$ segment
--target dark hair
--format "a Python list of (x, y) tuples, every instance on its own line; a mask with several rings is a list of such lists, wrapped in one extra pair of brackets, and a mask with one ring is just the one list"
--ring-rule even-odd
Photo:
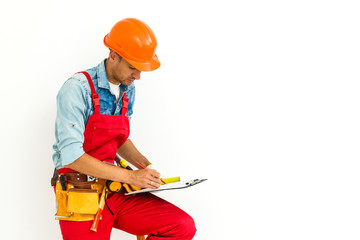
[(112, 51), (119, 57), (119, 61), (123, 60), (122, 59), (122, 56), (113, 50), (109, 48), (110, 52)]

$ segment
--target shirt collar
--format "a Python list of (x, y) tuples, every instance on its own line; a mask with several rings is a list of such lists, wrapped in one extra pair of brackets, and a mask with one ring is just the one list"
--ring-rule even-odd
[[(104, 59), (97, 67), (98, 85), (99, 88), (103, 88), (108, 89), (110, 90), (110, 86), (107, 75), (105, 67), (105, 63), (106, 59)], [(120, 87), (123, 91), (127, 91), (128, 87), (129, 86), (123, 85), (121, 83)]]

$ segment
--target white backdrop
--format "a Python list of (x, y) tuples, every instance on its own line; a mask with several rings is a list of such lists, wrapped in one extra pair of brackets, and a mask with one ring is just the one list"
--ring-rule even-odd
[[(1, 34), (1, 141), (2, 221), (1, 239), (61, 239), (58, 223), (54, 219), (54, 196), (49, 184), (53, 166), (51, 158), (54, 139), (55, 99), (57, 92), (65, 80), (74, 73), (97, 65), (108, 53), (102, 42), (104, 36), (116, 22), (126, 17), (139, 18), (150, 25), (158, 39), (158, 55), (162, 65), (156, 72), (142, 73), (142, 80), (137, 82), (137, 95), (131, 137), (140, 150), (156, 165), (164, 176), (207, 177), (208, 181), (190, 189), (157, 194), (178, 205), (194, 217), (198, 231), (195, 239), (246, 239), (251, 240), (282, 239), (359, 239), (360, 209), (359, 179), (360, 103), (359, 65), (360, 61), (359, 8), (356, 1), (288, 1), (282, 0), (224, 1), (119, 1), (47, 1), (35, 0), (31, 1), (2, 1), (0, 6)], [(112, 239), (133, 239), (135, 237), (114, 229)]]

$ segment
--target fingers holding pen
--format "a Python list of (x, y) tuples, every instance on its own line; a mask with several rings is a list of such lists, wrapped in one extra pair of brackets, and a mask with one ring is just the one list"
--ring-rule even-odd
[(147, 169), (150, 170), (150, 177), (149, 174), (147, 179), (148, 181), (149, 188), (159, 188), (160, 186), (161, 181), (160, 177), (160, 173), (155, 170), (151, 169)]
[(160, 187), (160, 181), (161, 183), (160, 176), (160, 172), (159, 174), (156, 170), (150, 169), (139, 169), (141, 170), (132, 171), (132, 181), (131, 181), (133, 185), (143, 188), (150, 188), (155, 189)]

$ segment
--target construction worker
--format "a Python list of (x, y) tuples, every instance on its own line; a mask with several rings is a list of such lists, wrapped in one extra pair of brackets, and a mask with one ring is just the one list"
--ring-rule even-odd
[[(151, 164), (149, 160), (140, 153), (129, 138), (129, 120), (132, 115), (135, 96), (135, 88), (134, 81), (139, 80), (142, 71), (153, 71), (159, 67), (160, 63), (155, 53), (157, 42), (154, 34), (148, 25), (138, 19), (128, 18), (117, 22), (104, 39), (104, 44), (110, 51), (108, 57), (95, 67), (75, 74), (66, 81), (59, 91), (57, 98), (57, 111), (55, 131), (56, 141), (53, 147), (54, 151), (53, 160), (57, 170), (54, 180), (65, 185), (57, 185), (56, 193), (70, 190), (66, 185), (66, 181), (82, 184), (92, 177), (129, 184), (142, 188), (158, 188), (161, 182), (160, 175), (156, 170), (148, 168), (131, 171), (114, 165), (114, 160), (117, 153), (123, 158), (134, 165), (138, 163), (145, 167)], [(192, 239), (196, 231), (193, 219), (187, 213), (170, 203), (150, 193), (138, 194), (134, 196), (125, 196), (123, 190), (119, 193), (111, 193), (107, 195), (106, 203), (96, 232), (90, 230), (92, 215), (79, 211), (78, 218), (71, 211), (67, 216), (58, 217), (63, 238), (67, 240), (91, 239), (102, 240), (109, 239), (113, 227), (135, 235), (148, 235), (148, 240), (162, 239), (183, 240)], [(58, 209), (65, 205), (69, 211), (69, 202), (58, 202)], [(87, 189), (78, 190), (76, 187), (71, 190), (80, 194)], [(70, 202), (70, 197), (64, 195), (63, 199)], [(79, 202), (82, 206), (86, 207), (87, 203)]]

